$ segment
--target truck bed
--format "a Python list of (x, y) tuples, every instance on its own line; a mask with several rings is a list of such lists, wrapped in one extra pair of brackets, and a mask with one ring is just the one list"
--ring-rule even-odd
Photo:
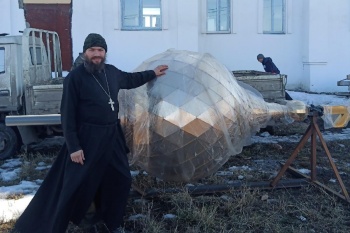
[(241, 70), (237, 71), (232, 71), (237, 80), (245, 83), (251, 86), (260, 92), (266, 102), (275, 102), (279, 103), (285, 101), (285, 87), (287, 75), (281, 74), (274, 74), (270, 73), (251, 70)]
[(53, 84), (49, 85), (42, 85), (28, 86), (26, 89), (26, 98), (28, 101), (26, 104), (26, 115), (32, 115), (51, 114), (55, 114), (60, 113), (60, 107), (62, 95), (63, 88), (63, 84)]

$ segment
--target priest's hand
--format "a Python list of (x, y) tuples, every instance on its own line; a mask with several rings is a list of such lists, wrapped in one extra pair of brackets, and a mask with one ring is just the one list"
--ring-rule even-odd
[(84, 155), (83, 150), (79, 150), (75, 152), (70, 155), (72, 162), (80, 163), (82, 165), (85, 163), (83, 162), (85, 159)]
[(157, 66), (154, 70), (154, 71), (157, 77), (164, 75), (166, 70), (168, 69), (168, 65), (161, 65)]

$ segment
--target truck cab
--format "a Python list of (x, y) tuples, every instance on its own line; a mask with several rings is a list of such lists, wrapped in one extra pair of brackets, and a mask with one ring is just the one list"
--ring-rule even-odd
[(23, 91), (23, 83), (21, 83), (21, 80), (15, 80), (19, 75), (19, 69), (22, 65), (22, 61), (18, 61), (16, 57), (19, 48), (18, 44), (21, 44), (20, 38), (16, 37), (6, 37), (0, 37), (0, 99), (0, 108), (1, 116), (0, 120), (3, 121), (3, 118), (7, 113), (16, 112), (18, 107), (18, 93)]
[(49, 31), (31, 28), (26, 28), (21, 35), (12, 36), (4, 35), (0, 36), (0, 159), (6, 158), (14, 154), (20, 143), (24, 142), (28, 144), (38, 136), (38, 129), (27, 126), (5, 126), (5, 116), (14, 115), (59, 114), (62, 91), (62, 72), (62, 64), (59, 38), (56, 32)]

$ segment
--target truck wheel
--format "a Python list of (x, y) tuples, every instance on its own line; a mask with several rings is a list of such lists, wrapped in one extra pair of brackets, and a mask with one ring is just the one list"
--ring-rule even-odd
[(8, 158), (14, 155), (17, 149), (18, 139), (17, 141), (17, 136), (13, 129), (4, 125), (3, 123), (0, 123), (0, 160)]

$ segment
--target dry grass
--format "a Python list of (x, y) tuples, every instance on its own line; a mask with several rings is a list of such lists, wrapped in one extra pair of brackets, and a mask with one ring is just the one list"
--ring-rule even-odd
[[(134, 184), (146, 192), (151, 188), (156, 189), (162, 194), (152, 199), (136, 198), (130, 198), (125, 219), (126, 229), (132, 232), (145, 233), (189, 233), (270, 232), (292, 233), (317, 232), (350, 232), (350, 205), (319, 187), (312, 184), (300, 188), (288, 189), (262, 190), (246, 187), (212, 195), (191, 195), (187, 190), (185, 184), (178, 184), (161, 181), (141, 173), (134, 178)], [(279, 143), (278, 145), (266, 144), (255, 144), (244, 149), (242, 153), (232, 158), (220, 169), (225, 170), (233, 166), (247, 166), (253, 170), (235, 170), (231, 176), (212, 176), (199, 181), (193, 185), (225, 184), (229, 181), (237, 180), (238, 175), (243, 176), (242, 182), (265, 181), (271, 180), (279, 169), (279, 162), (287, 160), (298, 143)], [(350, 148), (349, 140), (327, 142), (328, 147), (335, 161), (346, 187), (350, 192), (350, 158), (349, 154)], [(34, 154), (30, 156), (23, 156), (24, 162), (20, 179), (43, 179), (46, 172), (39, 172), (34, 169), (39, 162), (52, 163), (53, 155)], [(317, 174), (318, 180), (338, 191), (340, 185), (329, 181), (335, 177), (322, 148), (317, 146)], [(310, 160), (310, 146), (308, 143), (299, 153), (292, 167), (301, 168), (309, 168)], [(299, 123), (288, 127), (281, 126), (276, 128), (276, 134), (296, 133), (303, 134), (308, 124)], [(0, 220), (0, 233), (10, 230), (14, 222), (5, 223)], [(68, 231), (70, 233), (87, 232), (70, 224)], [(99, 225), (99, 232), (106, 232), (104, 225)], [(166, 193), (171, 188), (180, 190), (174, 193)], [(163, 218), (171, 213), (175, 218)], [(287, 179), (292, 176), (286, 173), (283, 179)], [(5, 184), (0, 182), (0, 186)]]
[[(182, 193), (164, 196), (144, 210), (135, 209), (134, 204), (130, 204), (135, 212), (133, 213), (144, 213), (146, 218), (141, 221), (126, 221), (127, 228), (132, 229), (136, 232), (197, 232), (269, 232), (348, 232), (350, 228), (349, 215), (349, 206), (339, 202), (339, 200), (319, 190), (317, 187), (310, 186), (295, 190), (278, 190), (266, 193), (270, 197), (266, 200), (260, 200), (263, 194), (258, 190), (253, 190), (245, 189), (238, 191), (226, 193), (225, 197), (221, 196), (201, 196), (195, 197), (191, 196), (187, 193)], [(177, 216), (175, 219), (165, 220), (161, 217), (166, 213), (171, 213)], [(158, 222), (156, 230), (153, 225)], [(153, 222), (150, 226), (149, 222)]]

